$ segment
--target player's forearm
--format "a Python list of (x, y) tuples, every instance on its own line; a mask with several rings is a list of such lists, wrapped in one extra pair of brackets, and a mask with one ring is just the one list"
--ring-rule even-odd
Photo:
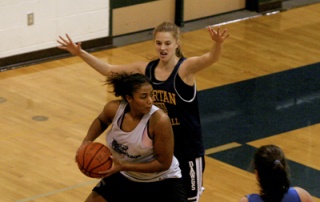
[(84, 142), (93, 141), (97, 138), (105, 131), (108, 126), (109, 125), (107, 125), (103, 123), (97, 118), (92, 122), (92, 123), (88, 131), (86, 136), (83, 141)]
[(198, 67), (197, 71), (199, 71), (215, 63), (220, 59), (222, 51), (223, 46), (222, 43), (216, 43), (218, 44), (214, 44), (211, 50), (198, 58), (200, 59), (197, 62)]
[(155, 160), (151, 162), (141, 163), (123, 163), (122, 165), (122, 169), (120, 170), (127, 171), (141, 172), (148, 173), (161, 172), (170, 168), (171, 162), (170, 160), (168, 163), (163, 164), (156, 160)]
[(212, 64), (216, 62), (220, 59), (222, 52), (223, 46), (223, 42), (219, 43), (214, 44), (214, 45), (210, 52), (209, 53), (210, 63)]
[(94, 56), (83, 50), (82, 50), (78, 56), (90, 66), (95, 70), (101, 74), (106, 76), (109, 73), (110, 69), (110, 64)]

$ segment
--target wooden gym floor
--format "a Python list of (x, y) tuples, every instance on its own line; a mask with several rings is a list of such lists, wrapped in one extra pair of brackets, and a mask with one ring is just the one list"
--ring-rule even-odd
[[(320, 86), (317, 80), (319, 74), (320, 32), (320, 4), (312, 4), (282, 12), (252, 18), (223, 25), (231, 33), (231, 37), (225, 42), (223, 56), (219, 62), (198, 74), (197, 79), (207, 155), (204, 182), (205, 190), (201, 202), (218, 201), (236, 201), (245, 194), (258, 191), (254, 175), (250, 172), (249, 163), (255, 148), (265, 144), (276, 144), (282, 147), (288, 157), (292, 171), (293, 185), (306, 187), (314, 197), (315, 202), (320, 202), (320, 160), (320, 131), (318, 107)], [(104, 85), (104, 77), (97, 73), (76, 57), (71, 57), (2, 72), (0, 74), (0, 141), (1, 145), (0, 174), (0, 190), (1, 200), (21, 202), (34, 201), (40, 202), (61, 201), (83, 201), (97, 181), (86, 177), (79, 171), (74, 161), (74, 155), (92, 120), (98, 115), (106, 101), (115, 98), (107, 92)], [(151, 40), (93, 53), (97, 56), (111, 63), (125, 63), (148, 58), (154, 54), (153, 46)], [(204, 28), (183, 33), (183, 50), (187, 56), (202, 54), (212, 47), (209, 35)], [(105, 142), (102, 137), (96, 141)]]

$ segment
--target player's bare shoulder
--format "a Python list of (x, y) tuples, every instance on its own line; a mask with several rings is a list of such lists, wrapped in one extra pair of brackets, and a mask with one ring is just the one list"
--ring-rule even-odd
[(149, 123), (149, 132), (150, 137), (154, 138), (154, 135), (157, 135), (157, 137), (166, 138), (173, 137), (172, 125), (171, 124), (169, 116), (163, 111), (164, 110), (159, 109), (158, 110), (154, 112), (150, 118)]
[(121, 100), (113, 100), (109, 102), (105, 105), (105, 106), (103, 111), (105, 115), (109, 118), (113, 118), (115, 115), (121, 103)]
[(153, 126), (157, 125), (164, 126), (167, 124), (171, 124), (169, 116), (161, 109), (158, 109), (158, 110), (154, 112), (150, 119), (150, 124), (155, 125)]

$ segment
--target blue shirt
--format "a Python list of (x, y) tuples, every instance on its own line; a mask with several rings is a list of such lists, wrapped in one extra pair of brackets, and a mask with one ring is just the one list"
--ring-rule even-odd
[[(297, 192), (294, 188), (290, 187), (287, 193), (285, 193), (283, 198), (281, 202), (301, 202), (300, 198)], [(264, 202), (260, 196), (259, 194), (252, 194), (245, 196), (247, 197), (249, 202)]]

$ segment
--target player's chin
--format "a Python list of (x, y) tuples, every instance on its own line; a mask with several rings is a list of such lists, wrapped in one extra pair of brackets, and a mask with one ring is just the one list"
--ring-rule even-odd
[(150, 112), (152, 107), (148, 107), (146, 108), (145, 109), (145, 114)]

